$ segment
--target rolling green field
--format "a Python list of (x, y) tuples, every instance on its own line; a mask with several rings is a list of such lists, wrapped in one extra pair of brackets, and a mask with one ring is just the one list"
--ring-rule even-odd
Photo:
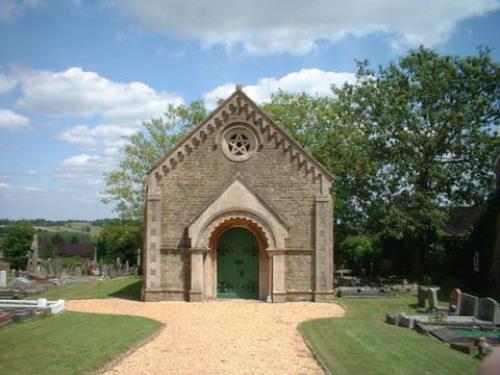
[(35, 319), (21, 323), (9, 325), (0, 329), (0, 374), (4, 375), (17, 374), (29, 375), (70, 374), (82, 374), (97, 370), (118, 355), (128, 350), (141, 341), (158, 331), (162, 325), (158, 322), (144, 318), (136, 317), (104, 315), (68, 312), (59, 315)]
[(451, 349), (437, 340), (407, 329), (386, 324), (384, 320), (387, 311), (402, 312), (415, 312), (416, 295), (404, 295), (393, 299), (343, 299), (339, 300), (347, 309), (347, 315), (343, 318), (321, 319), (302, 323), (298, 328), (309, 343), (316, 355), (331, 374), (341, 375), (473, 375), (479, 366), (479, 360)]

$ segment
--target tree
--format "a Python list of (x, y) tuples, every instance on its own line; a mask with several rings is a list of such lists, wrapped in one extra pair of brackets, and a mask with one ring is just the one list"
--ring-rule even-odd
[(131, 263), (136, 263), (137, 249), (142, 248), (142, 224), (138, 221), (122, 221), (104, 225), (98, 233), (95, 240), (99, 256), (109, 262), (113, 262), (118, 256), (123, 261), (127, 260)]
[(344, 118), (351, 117), (356, 121), (356, 127), (366, 135), (368, 140), (366, 148), (379, 166), (372, 178), (376, 188), (373, 192), (367, 227), (390, 238), (404, 239), (413, 243), (412, 260), (415, 272), (423, 272), (429, 254), (438, 247), (449, 208), (456, 206), (471, 206), (481, 204), (493, 186), (492, 162), (500, 146), (500, 140), (497, 133), (500, 97), (500, 84), (499, 64), (493, 62), (488, 49), (480, 49), (477, 56), (463, 57), (441, 56), (431, 50), (421, 47), (401, 58), (398, 63), (392, 63), (375, 71), (370, 70), (367, 62), (360, 63), (357, 82), (334, 89)]
[(169, 105), (164, 118), (154, 118), (143, 123), (145, 131), (126, 137), (126, 144), (122, 150), (117, 169), (105, 176), (106, 186), (104, 203), (116, 203), (116, 210), (122, 219), (143, 221), (144, 194), (146, 173), (153, 165), (159, 159), (176, 145), (185, 134), (204, 119), (207, 113), (203, 101), (193, 101), (187, 106), (179, 106)]
[(271, 101), (263, 106), (264, 110), (274, 119), (282, 124), (301, 145), (334, 174), (336, 178), (333, 185), (332, 195), (335, 203), (336, 221), (336, 241), (341, 242), (346, 235), (363, 232), (367, 219), (366, 215), (371, 202), (371, 196), (375, 190), (373, 176), (379, 166), (379, 162), (371, 156), (367, 147), (369, 135), (358, 127), (358, 123), (351, 114), (343, 110), (344, 102), (331, 97), (324, 97), (312, 96), (305, 93), (291, 94), (280, 91), (271, 96)]
[(77, 235), (75, 234), (76, 235), (72, 235), (69, 242), (71, 244), (78, 244), (80, 241)]
[(3, 245), (4, 255), (5, 260), (10, 263), (12, 268), (21, 268), (25, 267), (27, 259), (26, 255), (30, 250), (35, 230), (30, 222), (26, 221), (19, 221), (10, 228), (7, 233), (6, 239)]
[(64, 242), (64, 240), (60, 233), (61, 232), (56, 232), (52, 237), (51, 235), (50, 242), (54, 245), (56, 245)]

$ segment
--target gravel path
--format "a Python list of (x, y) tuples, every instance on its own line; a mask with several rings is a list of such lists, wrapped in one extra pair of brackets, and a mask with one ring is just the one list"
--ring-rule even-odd
[(106, 374), (195, 374), (199, 375), (238, 374), (323, 374), (304, 343), (296, 328), (300, 322), (317, 318), (343, 316), (344, 310), (336, 304), (310, 303), (292, 303), (274, 304), (252, 301), (217, 301), (201, 303), (169, 302), (146, 303), (116, 299), (66, 301), (67, 310), (74, 311), (141, 316), (157, 320), (165, 324), (166, 328), (154, 339), (112, 367)]

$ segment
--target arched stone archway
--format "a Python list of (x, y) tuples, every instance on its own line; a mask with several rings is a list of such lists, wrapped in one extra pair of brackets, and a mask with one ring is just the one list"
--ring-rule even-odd
[(240, 213), (239, 215), (225, 215), (224, 219), (220, 218), (217, 220), (207, 229), (210, 234), (208, 242), (209, 251), (207, 251), (203, 261), (204, 291), (203, 296), (206, 298), (216, 298), (218, 295), (218, 287), (220, 280), (218, 280), (218, 249), (219, 241), (225, 232), (232, 229), (241, 228), (247, 230), (255, 236), (258, 247), (258, 299), (271, 301), (272, 287), (272, 280), (271, 276), (272, 266), (272, 262), (269, 251), (271, 249), (270, 244), (274, 244), (273, 239), (269, 233), (266, 233), (262, 225)]

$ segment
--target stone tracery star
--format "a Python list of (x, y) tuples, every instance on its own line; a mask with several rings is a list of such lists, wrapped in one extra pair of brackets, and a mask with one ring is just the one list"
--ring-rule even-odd
[(251, 146), (250, 141), (245, 135), (241, 133), (237, 133), (231, 137), (228, 143), (229, 144), (229, 148), (232, 154), (241, 155), (247, 153), (250, 147)]

